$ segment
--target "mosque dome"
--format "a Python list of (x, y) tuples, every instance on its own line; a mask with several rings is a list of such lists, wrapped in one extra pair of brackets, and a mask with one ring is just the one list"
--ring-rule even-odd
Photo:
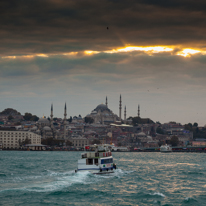
[(46, 131), (51, 131), (51, 128), (47, 126), (46, 126), (42, 129)]
[(38, 123), (43, 124), (41, 123), (48, 124), (49, 122), (50, 121), (46, 118), (40, 118), (38, 121)]
[(147, 135), (143, 132), (141, 132), (136, 135), (138, 136), (145, 136)]
[(147, 140), (148, 139), (152, 140), (152, 137), (151, 136), (147, 136)]
[(110, 111), (106, 105), (104, 104), (100, 104), (93, 110), (98, 111), (100, 110), (101, 111), (109, 110)]
[(38, 129), (35, 125), (32, 129), (31, 127), (31, 131), (34, 131)]

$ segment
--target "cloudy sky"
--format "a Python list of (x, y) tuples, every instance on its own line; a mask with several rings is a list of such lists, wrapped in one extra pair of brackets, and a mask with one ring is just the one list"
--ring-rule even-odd
[(107, 95), (109, 108), (115, 113), (119, 114), (119, 96), (122, 95), (122, 105), (127, 107), (127, 117), (137, 115), (138, 103), (141, 110), (140, 116), (150, 118), (154, 121), (166, 122), (175, 121), (182, 123), (197, 122), (201, 126), (206, 124), (206, 16), (206, 2), (202, 0), (162, 0), (158, 1), (150, 0), (80, 0), (76, 1), (70, 0), (2, 0), (0, 4), (0, 112), (6, 108), (14, 108), (23, 114), (28, 111), (38, 116), (49, 115), (52, 102), (54, 106), (54, 116), (63, 117), (64, 104), (67, 103), (67, 112), (68, 116), (80, 115), (85, 116), (99, 104), (104, 103)]

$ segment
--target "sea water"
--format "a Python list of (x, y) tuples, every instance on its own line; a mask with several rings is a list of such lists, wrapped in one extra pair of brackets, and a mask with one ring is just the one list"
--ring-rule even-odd
[(93, 175), (88, 172), (74, 173), (77, 166), (77, 162), (82, 152), (32, 151), (0, 151), (0, 205), (78, 205), (90, 205), (94, 206), (105, 205), (184, 205), (206, 205), (206, 154), (202, 153), (170, 153), (166, 154), (160, 153), (113, 153), (114, 160), (117, 165), (117, 169), (113, 174), (101, 175)]

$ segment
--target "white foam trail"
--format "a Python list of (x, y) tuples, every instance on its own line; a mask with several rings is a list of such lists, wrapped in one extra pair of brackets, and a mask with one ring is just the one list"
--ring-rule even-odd
[(150, 193), (150, 195), (158, 196), (165, 197), (165, 195), (161, 193), (157, 192), (153, 193), (154, 194)]
[(61, 190), (63, 188), (72, 186), (74, 184), (87, 184), (89, 183), (88, 180), (90, 177), (88, 177), (92, 174), (89, 172), (80, 172), (75, 174), (74, 172), (70, 171), (70, 172), (63, 173), (67, 175), (68, 176), (60, 177), (59, 177), (54, 181), (47, 183), (31, 185), (33, 186), (31, 187), (24, 188), (29, 191), (40, 192), (48, 192)]
[(47, 175), (52, 177), (55, 176), (61, 176), (70, 175), (76, 173), (72, 170), (73, 171), (64, 172), (60, 173), (62, 172), (57, 172), (49, 170), (47, 170), (48, 175), (47, 173)]
[[(126, 171), (119, 169), (117, 169), (112, 173), (104, 175), (94, 175), (87, 171), (75, 173), (72, 169), (72, 171), (62, 172), (56, 172), (47, 170), (47, 171), (46, 175), (45, 173), (41, 176), (27, 176), (22, 178), (18, 177), (15, 178), (17, 182), (21, 182), (22, 186), (21, 187), (6, 189), (6, 188), (0, 192), (10, 190), (20, 190), (34, 192), (49, 192), (62, 190), (64, 188), (69, 187), (75, 184), (93, 184), (99, 182), (104, 181), (104, 179), (113, 178), (118, 177), (116, 178), (121, 178), (121, 177), (130, 173), (134, 171)], [(30, 183), (26, 182), (23, 181), (28, 179)], [(32, 182), (30, 181), (33, 180)]]
[(189, 200), (197, 201), (197, 200), (191, 197), (186, 197), (185, 200), (187, 202), (191, 201)]

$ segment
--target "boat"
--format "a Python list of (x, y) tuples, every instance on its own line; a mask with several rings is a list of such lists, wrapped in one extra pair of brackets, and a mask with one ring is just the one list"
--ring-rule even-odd
[(117, 147), (113, 145), (112, 144), (111, 151), (118, 152), (127, 152), (130, 150), (126, 147), (119, 146)]
[(166, 153), (171, 152), (172, 152), (172, 147), (166, 144), (167, 145), (162, 145), (160, 148), (160, 152)]
[(78, 160), (78, 167), (76, 171), (75, 169), (75, 172), (79, 172), (88, 171), (94, 174), (103, 174), (114, 173), (114, 169), (116, 169), (116, 164), (114, 164), (111, 150), (111, 146), (108, 144), (103, 144), (99, 145), (87, 145), (85, 146), (85, 150), (86, 152), (81, 154), (81, 159)]

